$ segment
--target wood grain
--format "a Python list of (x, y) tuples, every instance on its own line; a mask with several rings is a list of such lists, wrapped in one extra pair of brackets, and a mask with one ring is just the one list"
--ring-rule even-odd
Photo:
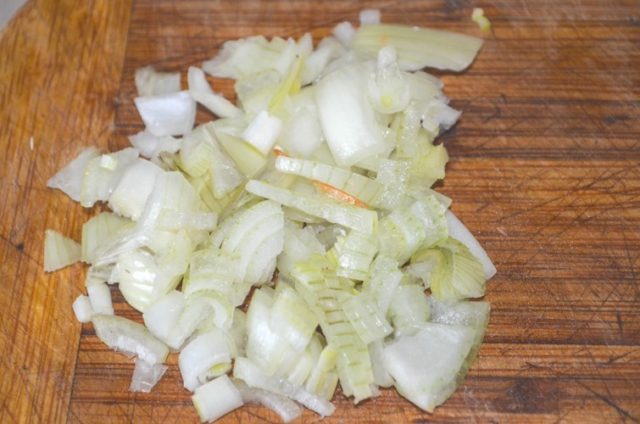
[(79, 339), (80, 325), (72, 319), (71, 304), (83, 287), (83, 270), (79, 265), (51, 275), (43, 274), (43, 236), (45, 228), (53, 228), (78, 239), (82, 222), (90, 215), (60, 193), (45, 189), (46, 180), (84, 146), (94, 144), (105, 147), (110, 136), (114, 118), (113, 98), (117, 92), (123, 62), (130, 9), (129, 2), (91, 1), (31, 1), (6, 28), (0, 40), (0, 191), (0, 310), (2, 315), (0, 327), (0, 422), (65, 422), (68, 412)]
[[(110, 149), (121, 148), (142, 125), (133, 105), (133, 71), (148, 63), (164, 70), (182, 70), (214, 55), (225, 40), (256, 34), (299, 36), (307, 30), (320, 37), (342, 20), (356, 21), (360, 8), (381, 7), (385, 21), (479, 33), (469, 18), (472, 7), (482, 6), (494, 27), (473, 67), (461, 75), (441, 75), (453, 105), (463, 110), (462, 121), (443, 137), (452, 157), (442, 191), (454, 199), (453, 208), (483, 243), (499, 270), (487, 289), (493, 309), (490, 325), (478, 360), (461, 388), (433, 415), (424, 414), (390, 390), (354, 408), (341, 394), (336, 396), (337, 413), (323, 422), (385, 423), (394, 422), (637, 422), (640, 418), (640, 125), (640, 11), (636, 2), (587, 0), (563, 2), (499, 0), (492, 2), (458, 0), (362, 2), (151, 0), (93, 1), (32, 2), (6, 29), (0, 43), (0, 135), (2, 151), (0, 221), (1, 392), (0, 422), (194, 422), (198, 421), (172, 356), (170, 369), (151, 395), (127, 392), (133, 365), (129, 359), (107, 350), (96, 338), (91, 327), (74, 323), (69, 304), (82, 288), (83, 270), (78, 266), (49, 276), (42, 273), (41, 235), (47, 226), (76, 237), (89, 214), (56, 192), (43, 189), (47, 178), (82, 146), (96, 144)], [(222, 422), (279, 422), (275, 414), (252, 405), (227, 416)], [(117, 313), (135, 319), (139, 318), (114, 291)], [(230, 95), (230, 83), (214, 80), (215, 87)], [(299, 422), (313, 422), (319, 419), (308, 411)], [(28, 148), (31, 135), (36, 143), (33, 152)], [(200, 122), (211, 118), (200, 110)]]

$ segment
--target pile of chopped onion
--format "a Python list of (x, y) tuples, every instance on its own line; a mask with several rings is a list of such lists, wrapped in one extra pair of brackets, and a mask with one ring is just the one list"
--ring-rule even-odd
[[(226, 42), (216, 57), (188, 70), (188, 89), (180, 86), (180, 73), (161, 73), (148, 66), (136, 71), (136, 106), (146, 129), (130, 137), (132, 147), (107, 154), (90, 146), (47, 182), (87, 208), (99, 203), (110, 207), (84, 223), (80, 244), (50, 229), (45, 236), (45, 271), (54, 271), (78, 261), (88, 264), (86, 290), (72, 305), (79, 322), (92, 322), (97, 336), (109, 347), (136, 357), (131, 391), (150, 391), (167, 369), (164, 362), (171, 351), (177, 353), (180, 373), (202, 421), (212, 421), (247, 403), (258, 403), (275, 411), (286, 423), (301, 415), (303, 406), (322, 416), (332, 415), (336, 386), (356, 403), (378, 395), (380, 388), (395, 387), (400, 394), (428, 413), (450, 396), (474, 360), (488, 323), (489, 303), (480, 300), (495, 269), (482, 247), (449, 208), (452, 200), (430, 188), (444, 177), (448, 155), (444, 146), (433, 141), (456, 122), (461, 114), (449, 106), (441, 80), (420, 70), (425, 66), (458, 72), (471, 65), (482, 40), (460, 34), (380, 23), (379, 10), (364, 10), (359, 29), (344, 21), (315, 46), (309, 33), (297, 40), (257, 36)], [(116, 284), (129, 305), (141, 312), (145, 325), (114, 315), (109, 286)], [(236, 105), (213, 90), (204, 74), (235, 80)], [(219, 118), (194, 127), (198, 103)]]

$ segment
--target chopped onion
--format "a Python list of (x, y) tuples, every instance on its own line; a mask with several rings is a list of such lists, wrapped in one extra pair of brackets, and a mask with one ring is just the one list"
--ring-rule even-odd
[(176, 93), (139, 97), (135, 98), (135, 104), (141, 117), (146, 125), (146, 129), (156, 136), (163, 136), (182, 135), (188, 133), (193, 127), (195, 118), (196, 108), (195, 102), (188, 91), (181, 91)]
[(138, 151), (140, 155), (150, 159), (156, 158), (161, 152), (173, 153), (177, 152), (181, 146), (180, 140), (170, 136), (165, 136), (159, 137), (154, 135), (146, 129), (134, 135), (128, 137), (132, 146)]
[(114, 313), (112, 302), (110, 288), (104, 283), (99, 283), (95, 284), (87, 285), (87, 291), (93, 312), (97, 314), (109, 315), (113, 315)]
[(352, 229), (368, 234), (372, 234), (377, 224), (377, 215), (375, 212), (346, 204), (340, 204), (335, 201), (317, 196), (299, 195), (288, 190), (273, 186), (258, 180), (252, 180), (246, 185), (245, 189), (249, 192), (265, 198), (273, 200), (283, 205), (295, 208), (303, 212)]
[(340, 23), (335, 26), (332, 32), (335, 37), (346, 47), (350, 47), (356, 34), (356, 30), (350, 22), (345, 21)]
[(265, 111), (261, 111), (249, 125), (243, 134), (243, 139), (247, 141), (264, 155), (270, 152), (281, 130), (282, 126), (281, 120), (276, 117), (269, 115), (269, 113)]
[(383, 46), (393, 45), (397, 50), (400, 67), (404, 70), (416, 71), (427, 66), (439, 69), (457, 71), (462, 71), (470, 65), (482, 45), (482, 40), (469, 36), (445, 31), (398, 25), (379, 24), (361, 26), (355, 35), (353, 42), (354, 48), (361, 56), (369, 58), (374, 57)]
[(99, 154), (97, 149), (93, 147), (89, 147), (84, 150), (73, 160), (66, 166), (47, 181), (47, 187), (58, 189), (62, 191), (75, 201), (79, 201), (81, 192), (82, 180), (84, 169), (90, 160), (98, 156)]
[(412, 335), (416, 333), (422, 324), (428, 321), (430, 317), (430, 310), (427, 298), (422, 287), (415, 285), (402, 285), (397, 287), (392, 296), (388, 313), (393, 324), (395, 337), (407, 334)]
[(152, 365), (162, 363), (166, 358), (169, 351), (166, 345), (157, 339), (142, 325), (121, 317), (110, 315), (93, 315), (92, 321), (96, 334), (103, 342), (113, 349), (122, 352), (136, 355), (141, 359)]
[[(188, 90), (180, 92), (180, 73), (161, 73), (149, 66), (136, 70), (136, 106), (146, 129), (129, 137), (132, 147), (103, 154), (89, 147), (47, 182), (87, 207), (106, 201), (112, 212), (101, 212), (82, 225), (82, 246), (49, 229), (45, 235), (45, 271), (52, 271), (81, 259), (90, 265), (84, 281), (89, 295), (76, 298), (72, 307), (79, 322), (92, 321), (97, 337), (111, 348), (137, 357), (130, 390), (149, 392), (168, 368), (162, 364), (171, 350), (177, 353), (184, 387), (193, 392), (192, 400), (202, 421), (216, 420), (249, 401), (272, 408), (286, 423), (302, 415), (299, 403), (325, 417), (336, 409), (330, 402), (337, 388), (355, 403), (379, 395), (379, 388), (394, 385), (402, 395), (429, 413), (448, 398), (466, 374), (478, 352), (489, 319), (489, 303), (464, 300), (484, 296), (486, 281), (496, 269), (468, 229), (448, 210), (452, 200), (430, 188), (446, 175), (447, 148), (435, 138), (456, 124), (461, 112), (450, 107), (440, 79), (418, 70), (425, 66), (459, 71), (470, 65), (483, 42), (473, 37), (434, 30), (380, 23), (380, 10), (361, 10), (359, 30), (344, 21), (314, 47), (310, 32), (297, 39), (257, 36), (226, 42), (215, 57), (187, 71)], [(141, 312), (145, 325), (114, 315), (111, 293), (116, 284), (127, 304)], [(231, 101), (214, 91), (204, 73), (235, 80), (236, 101)], [(194, 127), (197, 102), (218, 118)], [(482, 27), (482, 13), (475, 9), (473, 17)]]
[(447, 211), (445, 215), (447, 222), (450, 237), (460, 241), (467, 246), (471, 252), (481, 263), (484, 271), (484, 276), (486, 280), (491, 278), (496, 274), (496, 269), (486, 252), (468, 229), (451, 211)]
[(91, 159), (85, 167), (83, 176), (80, 199), (81, 205), (85, 207), (92, 207), (97, 201), (107, 201), (121, 179), (126, 170), (135, 162), (138, 157), (138, 152), (132, 148), (128, 148), (109, 155), (104, 155)]
[(133, 392), (140, 392), (149, 393), (162, 377), (168, 369), (167, 365), (159, 364), (152, 365), (143, 360), (138, 358), (136, 361), (129, 390)]
[(203, 71), (199, 68), (191, 66), (188, 71), (188, 77), (189, 93), (195, 101), (201, 104), (217, 116), (222, 117), (233, 117), (238, 115), (242, 112), (229, 101), (221, 95), (215, 93), (211, 88), (207, 81)]
[(81, 323), (86, 323), (90, 322), (94, 312), (93, 311), (89, 297), (84, 295), (80, 295), (75, 300), (72, 305), (73, 310), (77, 320)]
[(379, 9), (365, 9), (359, 12), (359, 20), (361, 25), (379, 24), (381, 20), (381, 14)]
[(151, 333), (158, 338), (166, 343), (169, 341), (173, 329), (184, 309), (185, 305), (184, 294), (176, 290), (174, 290), (161, 297), (147, 308), (143, 315), (144, 323)]
[(473, 332), (466, 327), (427, 323), (423, 325), (419, 332), (413, 336), (403, 336), (385, 347), (384, 352), (384, 361), (386, 370), (391, 374), (398, 392), (417, 406), (428, 412), (433, 412), (434, 408), (446, 400), (456, 388), (456, 376), (472, 346), (473, 338)]
[(316, 100), (323, 132), (336, 162), (343, 166), (350, 166), (368, 157), (374, 156), (384, 151), (385, 147), (383, 139), (382, 130), (376, 121), (373, 108), (367, 98), (365, 82), (365, 71), (362, 67), (355, 65), (343, 67), (329, 74), (318, 83), (316, 94)]
[(88, 220), (83, 224), (82, 231), (81, 256), (83, 261), (89, 263), (93, 263), (98, 257), (100, 246), (104, 244), (108, 239), (120, 237), (126, 230), (132, 228), (132, 222), (115, 214), (108, 212), (103, 212)]
[(193, 339), (181, 350), (179, 358), (179, 366), (183, 381), (184, 387), (193, 392), (197, 387), (206, 382), (208, 377), (216, 377), (225, 373), (231, 368), (231, 356), (226, 338), (220, 329), (214, 329), (210, 331), (200, 335)]
[(230, 228), (222, 244), (222, 250), (239, 257), (238, 272), (238, 280), (245, 283), (256, 284), (267, 282), (271, 277), (275, 269), (276, 258), (283, 249), (284, 225), (284, 217), (280, 205), (271, 201), (263, 201), (237, 215), (235, 224)]
[(76, 262), (81, 259), (81, 246), (75, 241), (62, 235), (58, 232), (53, 230), (46, 230), (44, 244), (44, 270), (47, 272), (51, 272), (63, 268)]
[(201, 422), (212, 422), (234, 410), (244, 405), (241, 394), (236, 387), (226, 375), (223, 375), (202, 386), (198, 387), (192, 397), (192, 401), (200, 418)]
[(266, 375), (261, 369), (246, 358), (237, 358), (234, 367), (234, 377), (243, 380), (247, 385), (274, 392), (288, 397), (300, 403), (323, 417), (333, 415), (335, 408), (330, 402), (311, 393), (301, 387), (294, 386), (286, 380), (271, 376)]
[(249, 387), (248, 385), (241, 380), (235, 380), (234, 383), (237, 388), (240, 392), (245, 403), (258, 403), (272, 410), (278, 414), (285, 424), (297, 418), (302, 414), (302, 410), (297, 403), (282, 395), (262, 389)]
[(158, 72), (151, 66), (146, 66), (135, 70), (135, 84), (139, 96), (150, 96), (174, 93), (180, 91), (180, 72), (170, 73)]
[(489, 32), (491, 29), (491, 23), (488, 18), (484, 14), (484, 10), (481, 8), (473, 8), (471, 17), (472, 21), (476, 22), (480, 29), (484, 32)]
[(109, 198), (109, 206), (118, 214), (131, 219), (135, 221), (139, 218), (143, 211), (147, 200), (152, 193), (156, 179), (163, 171), (156, 165), (146, 160), (138, 159), (133, 165), (126, 170), (119, 183)]

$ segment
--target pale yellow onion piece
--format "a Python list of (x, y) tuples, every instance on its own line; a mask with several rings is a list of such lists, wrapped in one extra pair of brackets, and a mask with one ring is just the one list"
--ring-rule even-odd
[(180, 72), (168, 73), (156, 71), (152, 66), (147, 66), (136, 69), (134, 79), (137, 92), (139, 96), (149, 96), (174, 93), (180, 91)]
[(400, 68), (404, 70), (413, 71), (428, 67), (445, 70), (462, 71), (470, 65), (482, 45), (482, 40), (474, 37), (447, 31), (398, 25), (381, 24), (361, 26), (356, 33), (353, 43), (354, 49), (359, 56), (365, 59), (374, 59), (382, 47), (391, 45), (396, 48)]
[(223, 375), (202, 386), (198, 387), (192, 397), (192, 401), (200, 418), (201, 422), (210, 422), (215, 420), (242, 406), (244, 404), (240, 393), (227, 375)]
[(491, 29), (491, 23), (488, 18), (484, 14), (484, 10), (481, 8), (474, 8), (471, 16), (471, 20), (475, 22), (483, 32), (489, 32)]
[(85, 295), (80, 295), (75, 300), (72, 305), (73, 310), (77, 320), (81, 323), (85, 323), (90, 322), (93, 315), (94, 314), (89, 297)]
[(188, 70), (188, 77), (189, 93), (195, 101), (201, 104), (210, 111), (216, 115), (222, 117), (231, 117), (239, 115), (241, 111), (222, 95), (215, 93), (207, 81), (204, 72), (199, 68), (191, 66)]
[(82, 252), (81, 259), (87, 263), (93, 263), (97, 256), (98, 251), (101, 246), (105, 245), (105, 242), (115, 236), (119, 236), (125, 230), (132, 227), (132, 221), (110, 212), (103, 212), (91, 218), (83, 224), (82, 231)]
[(81, 256), (81, 249), (80, 244), (73, 240), (64, 236), (55, 230), (46, 230), (44, 244), (44, 268), (45, 272), (51, 272), (63, 268), (80, 260)]
[(289, 206), (308, 214), (319, 217), (327, 221), (341, 225), (368, 234), (372, 234), (377, 227), (378, 220), (377, 213), (374, 211), (357, 207), (346, 203), (339, 203), (324, 196), (316, 195), (305, 195), (297, 193), (268, 184), (258, 180), (250, 180), (246, 186), (246, 190), (258, 196), (273, 200), (285, 206)]
[(169, 350), (166, 345), (154, 337), (143, 325), (119, 316), (98, 314), (93, 316), (92, 320), (95, 331), (98, 338), (114, 350), (130, 354), (135, 354), (141, 359), (152, 365), (164, 362), (168, 354)]

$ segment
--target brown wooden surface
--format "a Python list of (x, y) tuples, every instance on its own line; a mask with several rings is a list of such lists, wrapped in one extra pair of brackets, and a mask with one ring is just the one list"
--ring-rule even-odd
[[(42, 244), (45, 227), (57, 229), (78, 239), (82, 222), (95, 211), (84, 211), (60, 193), (45, 189), (46, 180), (85, 145), (113, 149), (126, 146), (126, 136), (143, 128), (132, 104), (134, 69), (150, 63), (163, 70), (182, 70), (212, 56), (225, 39), (257, 34), (297, 36), (308, 30), (320, 36), (341, 20), (357, 20), (357, 11), (366, 6), (381, 7), (384, 21), (445, 28), (478, 34), (469, 17), (473, 6), (483, 7), (494, 28), (472, 69), (459, 76), (445, 75), (446, 92), (464, 113), (459, 125), (444, 137), (452, 157), (443, 191), (454, 199), (453, 209), (475, 233), (494, 260), (499, 273), (487, 286), (494, 311), (479, 359), (461, 388), (432, 416), (423, 413), (391, 391), (355, 407), (340, 395), (336, 396), (337, 413), (325, 422), (597, 422), (638, 422), (640, 416), (640, 7), (637, 1), (579, 0), (567, 2), (502, 0), (494, 2), (451, 0), (364, 2), (346, 1), (286, 2), (179, 0), (30, 1), (0, 36), (0, 422), (64, 422), (93, 423), (196, 422), (196, 416), (174, 363), (152, 394), (131, 394), (127, 390), (133, 366), (129, 359), (105, 349), (89, 325), (81, 327), (72, 317), (71, 302), (82, 291), (84, 270), (78, 265), (48, 276), (42, 272)], [(227, 417), (224, 422), (278, 422), (277, 417), (260, 407), (247, 407)], [(117, 294), (116, 313), (136, 317)], [(300, 423), (318, 419), (307, 411)]]

